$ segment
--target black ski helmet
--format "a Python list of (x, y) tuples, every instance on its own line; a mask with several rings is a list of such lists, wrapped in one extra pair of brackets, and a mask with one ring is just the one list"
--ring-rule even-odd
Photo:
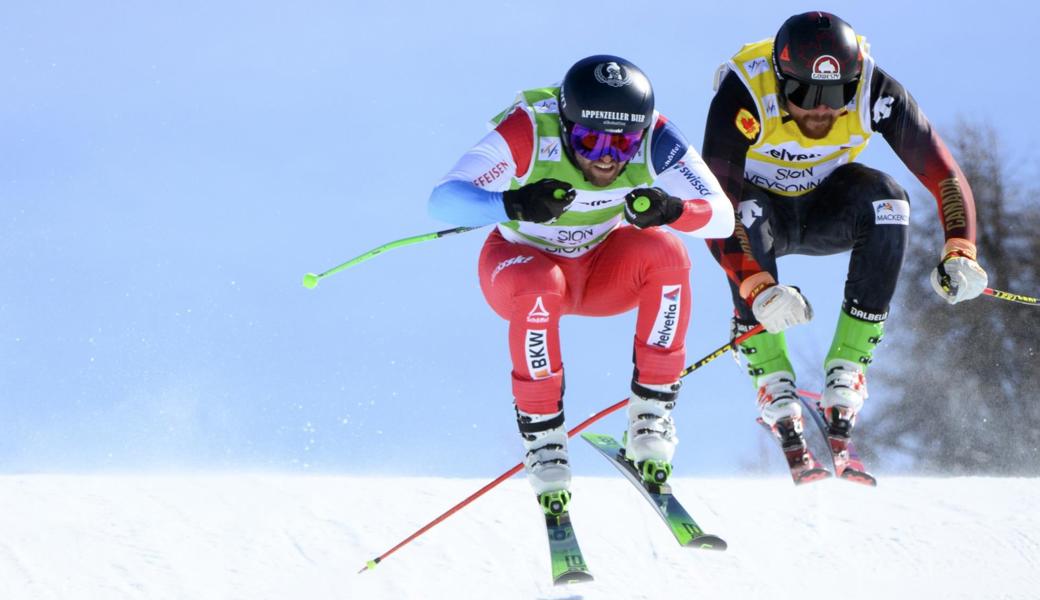
[(851, 26), (839, 17), (825, 12), (814, 11), (792, 16), (786, 20), (776, 35), (773, 48), (773, 62), (781, 93), (789, 102), (793, 102), (801, 107), (810, 109), (822, 103), (834, 108), (839, 108), (849, 103), (853, 98), (862, 70), (863, 59), (857, 36)]
[(595, 55), (580, 60), (567, 71), (560, 88), (560, 115), (567, 130), (572, 122), (601, 131), (612, 133), (626, 133), (644, 130), (651, 125), (654, 103), (654, 95), (649, 79), (637, 66), (620, 57), (608, 55)]

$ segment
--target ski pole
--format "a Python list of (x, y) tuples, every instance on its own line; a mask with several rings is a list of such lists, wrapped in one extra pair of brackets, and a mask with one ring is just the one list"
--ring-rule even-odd
[(309, 289), (315, 288), (320, 280), (360, 263), (364, 262), (383, 252), (401, 247), (470, 231), (479, 227), (458, 227), (456, 228), (428, 233), (401, 239), (381, 245), (337, 266), (318, 274), (312, 273), (305, 274), (303, 278), (303, 286)]
[(1040, 299), (1012, 293), (991, 288), (985, 288), (983, 294), (996, 298), (1028, 305), (1036, 306), (1040, 305)]
[[(448, 510), (413, 533), (393, 547), (377, 557), (368, 561), (364, 567), (359, 570), (358, 574), (374, 569), (384, 559), (463, 508), (507, 479), (519, 472), (523, 467), (523, 463), (518, 463), (502, 474)], [(680, 379), (686, 376), (721, 356), (743, 341), (764, 330), (760, 324), (694, 363), (686, 367), (680, 374)], [(630, 399), (626, 398), (598, 412), (576, 426), (567, 433), (568, 437), (572, 437), (585, 429), (593, 423), (627, 405)]]

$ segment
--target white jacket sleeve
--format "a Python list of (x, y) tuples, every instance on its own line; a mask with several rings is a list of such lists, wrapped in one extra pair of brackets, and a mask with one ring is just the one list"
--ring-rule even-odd
[(685, 155), (677, 162), (660, 174), (652, 185), (660, 188), (670, 195), (685, 201), (686, 205), (684, 215), (670, 226), (679, 231), (699, 238), (726, 238), (733, 234), (735, 222), (734, 210), (716, 178), (693, 147), (688, 147)]

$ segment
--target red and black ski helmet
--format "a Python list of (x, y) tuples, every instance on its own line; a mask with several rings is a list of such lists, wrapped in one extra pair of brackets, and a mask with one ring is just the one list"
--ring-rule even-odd
[(773, 62), (781, 93), (787, 101), (805, 109), (811, 109), (821, 104), (834, 108), (840, 108), (852, 101), (862, 72), (863, 64), (862, 52), (855, 31), (847, 22), (830, 13), (814, 11), (792, 16), (786, 20), (776, 35), (773, 48)]

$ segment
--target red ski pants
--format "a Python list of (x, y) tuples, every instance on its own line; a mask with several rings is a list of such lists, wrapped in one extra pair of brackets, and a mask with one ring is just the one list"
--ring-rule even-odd
[(680, 239), (658, 228), (642, 229), (627, 226), (616, 229), (592, 251), (577, 258), (566, 258), (528, 246), (506, 241), (496, 229), (488, 237), (480, 254), (479, 273), (482, 291), (491, 308), (510, 323), (508, 337), (512, 366), (512, 386), (517, 408), (530, 414), (549, 414), (562, 410), (563, 374), (558, 322), (562, 315), (611, 316), (638, 307), (634, 345), (637, 379), (642, 384), (665, 384), (677, 381), (685, 364), (685, 338), (690, 312), (689, 258)]

